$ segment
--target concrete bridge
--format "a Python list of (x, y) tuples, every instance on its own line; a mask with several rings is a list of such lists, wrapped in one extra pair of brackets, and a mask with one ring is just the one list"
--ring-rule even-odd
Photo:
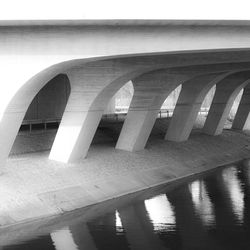
[(215, 135), (220, 134), (237, 94), (244, 88), (243, 95), (232, 128), (239, 129), (249, 128), (250, 91), (250, 21), (135, 21), (131, 20), (111, 21), (87, 21), (0, 21), (0, 57), (2, 88), (0, 95), (0, 160), (2, 165), (5, 163), (27, 110), (32, 101), (39, 91), (51, 80), (61, 74), (66, 75), (70, 83), (70, 93), (54, 143), (50, 153), (49, 159), (67, 163), (76, 161), (81, 158), (86, 156), (90, 145), (103, 113), (112, 96), (126, 83), (131, 80), (134, 86), (134, 95), (124, 124), (115, 148), (122, 150), (133, 151), (143, 150), (163, 102), (176, 87), (182, 84), (182, 89), (169, 127), (166, 133), (165, 139), (173, 141), (183, 141), (188, 139), (203, 100), (210, 89), (216, 84), (216, 91), (204, 128), (204, 133)]

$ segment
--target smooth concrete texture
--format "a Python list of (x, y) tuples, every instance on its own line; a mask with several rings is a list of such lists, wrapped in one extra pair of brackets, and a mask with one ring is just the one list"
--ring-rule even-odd
[[(125, 83), (151, 71), (165, 69), (171, 74), (192, 74), (196, 75), (217, 72), (232, 72), (249, 69), (250, 55), (249, 45), (250, 41), (250, 21), (147, 21), (143, 20), (97, 21), (91, 21), (0, 21), (0, 67), (4, 69), (1, 76), (5, 91), (0, 91), (0, 149), (4, 149), (0, 153), (0, 165), (3, 166), (8, 156), (23, 118), (31, 102), (43, 87), (52, 79), (60, 74), (66, 74), (70, 79), (71, 92), (63, 117), (63, 121), (56, 137), (55, 146), (53, 146), (50, 158), (58, 161), (72, 162), (86, 156), (91, 139), (98, 123), (99, 113), (103, 112), (107, 106), (110, 99)], [(86, 144), (84, 137), (89, 131), (81, 131), (88, 128), (92, 123), (93, 127), (86, 139)], [(72, 131), (74, 132), (71, 143), (67, 144), (62, 135), (70, 139)], [(69, 112), (73, 123), (68, 122)], [(74, 129), (74, 112), (76, 119), (76, 126)], [(75, 149), (76, 144), (84, 150)], [(63, 148), (65, 144), (65, 151), (59, 151)], [(78, 79), (74, 79), (74, 75), (78, 76)]]
[(216, 85), (216, 90), (206, 121), (204, 125), (204, 130), (203, 128), (204, 133), (211, 135), (219, 135), (222, 131), (225, 123), (233, 104), (234, 100), (241, 90), (243, 88), (250, 82), (249, 77), (250, 79), (250, 74), (249, 70), (244, 72), (241, 72), (233, 74), (225, 78)]
[[(197, 217), (197, 216), (194, 206), (195, 208), (194, 200), (190, 191), (188, 187), (181, 191), (177, 190), (178, 194), (176, 198), (171, 194), (167, 196), (167, 200), (168, 199), (173, 209), (176, 216), (176, 226), (180, 229), (180, 233), (185, 245), (189, 249), (198, 249), (200, 248), (204, 250), (217, 249), (215, 244), (212, 243), (215, 241), (209, 238), (213, 238), (205, 232), (203, 222), (201, 218)], [(194, 224), (190, 225), (189, 221), (194, 219)], [(185, 208), (185, 212), (183, 216), (183, 208)], [(202, 213), (201, 211), (197, 211), (198, 214)], [(191, 232), (195, 232), (195, 236), (193, 233)], [(203, 199), (205, 198), (201, 196)], [(190, 205), (190, 207), (187, 206)]]
[(64, 54), (85, 55), (85, 57), (107, 55), (156, 52), (169, 51), (177, 51), (215, 49), (240, 48), (248, 48), (250, 40), (249, 29), (250, 31), (250, 21), (223, 21), (215, 20), (211, 21), (199, 20), (57, 20), (50, 20), (44, 21), (1, 21), (0, 26), (0, 31), (3, 35), (0, 40), (0, 46), (2, 53), (7, 54), (31, 54), (35, 55), (42, 54)]
[(154, 124), (157, 117), (159, 111), (163, 103), (167, 97), (177, 86), (181, 84), (186, 80), (192, 77), (192, 75), (180, 75), (170, 74), (164, 70), (147, 73), (133, 80), (134, 94), (121, 132), (117, 143), (115, 148), (132, 152), (135, 151), (143, 150), (145, 146)]
[(247, 130), (250, 129), (250, 91), (249, 86), (246, 86), (244, 89), (242, 97), (237, 110), (232, 126), (233, 129), (243, 130)]
[(224, 74), (212, 74), (199, 76), (194, 78), (187, 81), (182, 84), (182, 88), (174, 110), (172, 118), (165, 137), (166, 140), (175, 141), (183, 141), (187, 140), (190, 134), (201, 107), (202, 103), (210, 89), (216, 84), (228, 75), (228, 73)]
[(155, 110), (146, 110), (130, 111), (128, 116), (127, 116), (120, 135), (119, 137), (116, 145), (116, 149), (118, 149), (133, 152), (143, 150), (145, 146), (156, 119), (158, 115), (159, 110)]
[[(190, 66), (190, 64), (206, 62), (217, 62), (221, 59), (225, 61), (234, 59), (234, 56), (238, 58), (238, 52), (230, 53), (215, 52), (211, 52), (206, 54), (202, 53), (171, 55), (148, 55), (106, 59), (106, 60), (95, 59), (89, 60), (78, 60), (66, 61), (43, 70), (37, 74), (28, 81), (21, 87), (13, 97), (10, 94), (17, 90), (15, 88), (5, 96), (6, 98), (1, 99), (2, 118), (0, 126), (0, 136), (1, 134), (0, 146), (7, 149), (1, 152), (1, 165), (3, 165), (10, 151), (22, 119), (18, 120), (14, 123), (8, 119), (9, 114), (16, 115), (20, 112), (22, 114), (26, 112), (30, 104), (36, 95), (47, 82), (52, 79), (61, 72), (67, 75), (70, 81), (71, 92), (62, 120), (61, 127), (64, 123), (64, 119), (70, 116), (66, 113), (75, 113), (78, 120), (81, 113), (97, 111), (103, 112), (112, 96), (127, 82), (147, 72), (162, 68), (167, 68), (168, 73), (189, 74), (202, 74), (213, 71), (218, 72), (229, 70), (244, 69), (250, 67), (248, 63), (237, 64), (227, 63), (209, 66), (205, 65), (194, 66)], [(75, 154), (74, 158), (69, 157), (77, 140), (81, 129), (78, 124), (74, 129), (74, 123), (69, 130), (60, 127), (56, 139), (55, 144), (58, 149), (52, 147), (51, 159), (64, 162), (75, 161), (82, 157), (85, 157), (88, 150), (90, 140), (86, 140), (87, 142), (84, 146), (84, 150), (82, 154)], [(75, 134), (72, 137), (72, 142), (68, 147), (68, 151), (60, 153), (61, 145), (67, 145), (67, 141), (59, 140), (63, 144), (57, 143), (58, 138), (71, 138), (72, 129)], [(27, 64), (23, 73), (28, 73)], [(246, 51), (241, 59), (248, 54)], [(95, 133), (95, 127), (91, 132)], [(94, 136), (90, 134), (90, 139)], [(9, 97), (10, 101), (6, 103)], [(97, 127), (98, 120), (95, 125)], [(85, 134), (89, 133), (86, 130)], [(63, 159), (60, 159), (60, 154)], [(173, 67), (178, 65), (180, 67)]]

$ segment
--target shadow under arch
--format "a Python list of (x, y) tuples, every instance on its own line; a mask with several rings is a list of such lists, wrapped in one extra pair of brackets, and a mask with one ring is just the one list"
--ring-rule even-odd
[(31, 120), (46, 121), (47, 119), (56, 120), (60, 120), (63, 114), (69, 95), (71, 90), (69, 78), (66, 74), (60, 73), (53, 78), (43, 86), (43, 87), (36, 95), (32, 101), (25, 115), (24, 120)]
[[(46, 83), (40, 90), (33, 99), (28, 108), (26, 112), (19, 131), (24, 131), (28, 129), (30, 134), (34, 130), (41, 131), (35, 136), (27, 136), (27, 132), (25, 133), (27, 140), (23, 141), (21, 136), (17, 136), (11, 150), (11, 154), (27, 153), (33, 151), (48, 150), (51, 146), (52, 140), (53, 142), (53, 137), (59, 125), (66, 106), (71, 89), (69, 79), (66, 74), (60, 73)], [(43, 132), (48, 129), (54, 129), (48, 134)], [(38, 142), (42, 138), (43, 143)]]

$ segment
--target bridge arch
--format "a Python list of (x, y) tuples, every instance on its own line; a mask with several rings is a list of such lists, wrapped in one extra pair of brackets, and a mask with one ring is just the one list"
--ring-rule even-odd
[(250, 71), (242, 71), (230, 75), (219, 82), (216, 86), (216, 90), (209, 112), (203, 128), (204, 133), (211, 135), (219, 135), (223, 131), (224, 125), (228, 116), (234, 101), (237, 96), (241, 90), (243, 88), (247, 86), (250, 80)]
[[(149, 55), (156, 59), (149, 60), (148, 55), (125, 57), (113, 57), (109, 58), (79, 59), (67, 61), (46, 68), (26, 82), (16, 93), (7, 106), (0, 123), (0, 162), (4, 163), (9, 153), (25, 113), (29, 105), (34, 97), (43, 86), (52, 78), (59, 73), (66, 73), (70, 80), (71, 93), (54, 143), (49, 158), (55, 160), (66, 162), (72, 162), (82, 157), (86, 156), (89, 146), (93, 138), (94, 133), (100, 121), (103, 111), (111, 97), (126, 83), (132, 79), (136, 79), (141, 75), (161, 69), (165, 69), (171, 74), (171, 67), (167, 57), (163, 60), (163, 56), (159, 55)], [(164, 95), (158, 96), (151, 104), (155, 107), (161, 106), (166, 97), (165, 92)], [(203, 70), (199, 70), (197, 74), (203, 74), (209, 70), (205, 67)], [(221, 71), (220, 67), (212, 67), (211, 71)], [(180, 75), (185, 77), (193, 73), (182, 73)], [(247, 67), (244, 65), (235, 65), (236, 68)], [(230, 67), (230, 65), (222, 65), (223, 69)], [(135, 60), (133, 64), (131, 57)], [(143, 56), (146, 58), (144, 63)], [(193, 71), (195, 73), (195, 64)], [(62, 144), (64, 146), (62, 151)]]
[(250, 109), (250, 98), (249, 93), (250, 95), (250, 90), (249, 85), (243, 89), (243, 91), (241, 99), (239, 103), (238, 108), (233, 121), (232, 125), (232, 129), (241, 130), (249, 130), (250, 128), (250, 115), (249, 117)]

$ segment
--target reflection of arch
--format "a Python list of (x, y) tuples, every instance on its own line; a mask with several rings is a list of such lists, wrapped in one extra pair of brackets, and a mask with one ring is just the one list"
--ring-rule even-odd
[(245, 130), (249, 130), (250, 128), (250, 115), (249, 117), (250, 111), (250, 90), (249, 86), (246, 86), (243, 91), (243, 92), (238, 108), (233, 121), (232, 128), (234, 129)]
[[(166, 195), (173, 208), (176, 220), (176, 225), (178, 229), (179, 227), (180, 235), (181, 239), (180, 240), (182, 245), (184, 249), (205, 249), (209, 250), (212, 249), (216, 249), (216, 243), (210, 236), (207, 232), (201, 219), (200, 215), (196, 213), (191, 194), (189, 188), (188, 190), (188, 185), (184, 185), (175, 190), (174, 192), (170, 192)], [(185, 212), (183, 212), (183, 208), (185, 208)]]
[(155, 233), (152, 223), (149, 218), (144, 202), (139, 202), (131, 206), (125, 207), (119, 210), (119, 214), (126, 234), (126, 237), (132, 249), (143, 249), (147, 250), (156, 249), (165, 249), (163, 243)]

